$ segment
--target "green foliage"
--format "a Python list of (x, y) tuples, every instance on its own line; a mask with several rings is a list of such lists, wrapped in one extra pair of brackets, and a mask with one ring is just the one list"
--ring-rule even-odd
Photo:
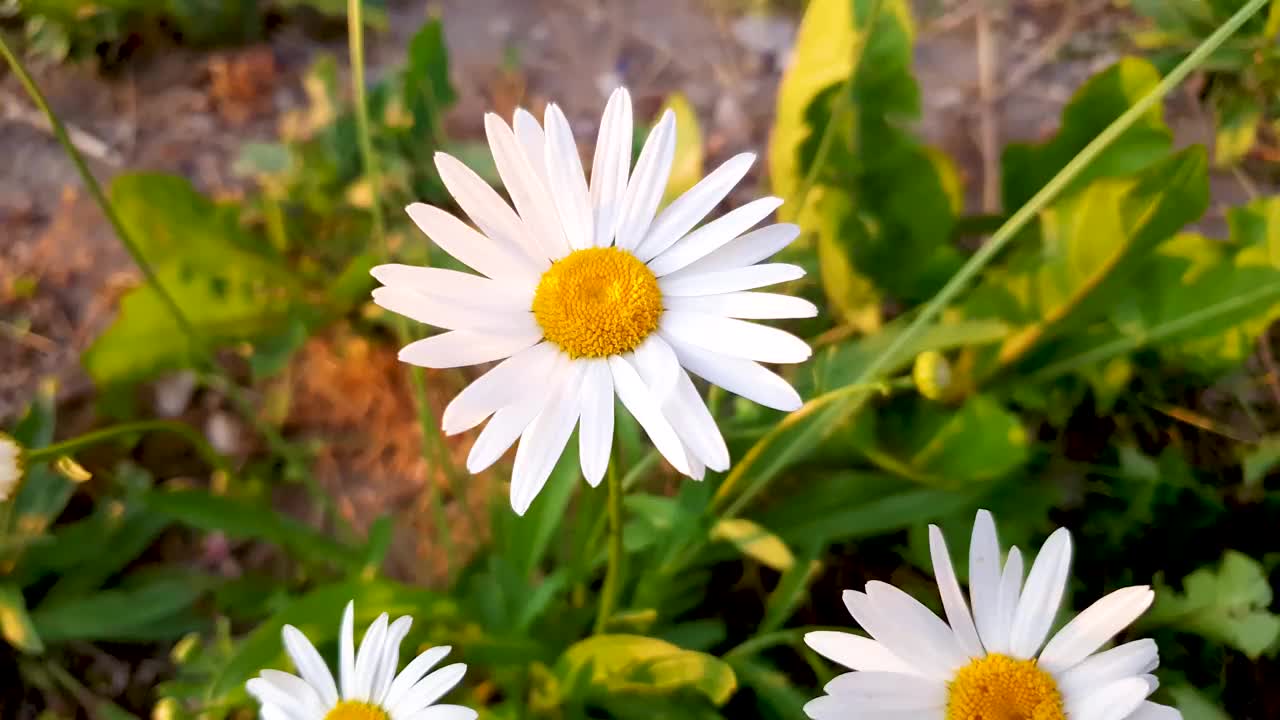
[(1179, 631), (1196, 634), (1239, 650), (1253, 660), (1280, 639), (1280, 618), (1268, 609), (1272, 601), (1273, 591), (1261, 564), (1240, 552), (1226, 551), (1218, 568), (1202, 568), (1183, 578), (1181, 594), (1170, 588), (1159, 588), (1157, 600), (1144, 622), (1151, 626), (1167, 626)]

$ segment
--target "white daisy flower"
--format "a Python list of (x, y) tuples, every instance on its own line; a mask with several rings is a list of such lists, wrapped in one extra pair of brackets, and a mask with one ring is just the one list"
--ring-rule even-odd
[(802, 405), (799, 396), (784, 380), (758, 363), (797, 363), (811, 356), (809, 345), (794, 335), (745, 320), (812, 317), (817, 307), (800, 298), (751, 290), (801, 277), (805, 272), (796, 265), (760, 262), (781, 250), (799, 235), (796, 225), (777, 224), (750, 231), (782, 203), (777, 197), (756, 200), (696, 228), (746, 174), (755, 155), (734, 156), (659, 213), (675, 148), (675, 118), (668, 111), (649, 134), (635, 166), (631, 168), (632, 114), (628, 91), (619, 88), (611, 95), (601, 121), (589, 183), (569, 124), (559, 107), (548, 105), (542, 125), (523, 108), (515, 111), (514, 129), (493, 113), (486, 116), (486, 131), (496, 165), (515, 208), (454, 157), (438, 152), (435, 163), (445, 185), (479, 232), (445, 211), (421, 203), (408, 206), (409, 217), (442, 249), (480, 274), (393, 264), (372, 269), (383, 286), (373, 292), (374, 301), (386, 309), (450, 331), (403, 347), (399, 359), (432, 369), (504, 361), (463, 390), (445, 410), (441, 426), (448, 435), (468, 430), (491, 418), (471, 450), (466, 466), (474, 474), (492, 465), (519, 438), (510, 494), (513, 510), (523, 515), (543, 485), (577, 425), (583, 474), (593, 486), (601, 482), (610, 460), (615, 393), (673, 467), (686, 475), (700, 479), (707, 467), (721, 472), (730, 466), (725, 441), (687, 372), (769, 407), (790, 411)]
[(260, 717), (264, 720), (475, 720), (479, 713), (467, 707), (434, 703), (461, 681), (466, 669), (464, 664), (452, 664), (428, 674), (451, 650), (447, 646), (431, 648), (415, 658), (397, 675), (401, 642), (409, 631), (413, 618), (405, 616), (389, 623), (387, 614), (380, 615), (367, 630), (358, 651), (354, 649), (353, 626), (353, 603), (349, 603), (343, 616), (340, 634), (340, 672), (338, 683), (314, 646), (296, 627), (285, 625), (282, 635), (285, 647), (301, 677), (277, 670), (263, 670), (260, 676), (248, 681), (247, 689), (261, 704)]
[(1155, 641), (1143, 638), (1097, 653), (1107, 642), (1146, 611), (1155, 595), (1147, 586), (1133, 586), (1109, 594), (1075, 617), (1045, 643), (1065, 590), (1071, 558), (1070, 532), (1060, 528), (1046, 541), (1023, 584), (1023, 557), (1014, 546), (1003, 565), (992, 514), (982, 509), (977, 515), (970, 546), (970, 611), (957, 580), (943, 536), (936, 526), (930, 526), (931, 555), (947, 623), (901, 589), (881, 582), (868, 582), (865, 592), (845, 591), (844, 600), (854, 618), (872, 638), (834, 631), (808, 632), (805, 642), (818, 653), (853, 670), (826, 684), (826, 695), (808, 702), (804, 712), (818, 720), (1181, 720), (1179, 710), (1146, 701), (1158, 684), (1151, 672), (1159, 665)]
[(8, 435), (0, 433), (0, 502), (8, 500), (14, 493), (23, 474), (23, 447)]

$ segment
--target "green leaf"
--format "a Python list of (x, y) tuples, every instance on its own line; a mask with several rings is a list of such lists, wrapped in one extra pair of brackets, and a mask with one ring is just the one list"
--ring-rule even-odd
[(738, 685), (733, 671), (727, 663), (704, 653), (684, 649), (660, 639), (634, 635), (599, 635), (578, 642), (568, 648), (556, 663), (555, 673), (568, 685), (572, 679), (582, 683), (589, 698), (604, 702), (615, 694), (633, 694), (645, 696), (658, 696), (686, 693), (698, 694), (717, 706), (726, 703)]
[(1254, 660), (1280, 637), (1280, 617), (1268, 611), (1273, 596), (1267, 575), (1260, 563), (1243, 553), (1229, 550), (1224, 555), (1219, 568), (1199, 568), (1182, 580), (1183, 592), (1179, 593), (1171, 588), (1159, 588), (1154, 605), (1144, 620), (1144, 625), (1170, 627), (1176, 630), (1196, 634), (1238, 650)]
[(163, 622), (189, 609), (205, 591), (204, 583), (194, 582), (192, 578), (176, 578), (169, 576), (140, 583), (132, 587), (107, 590), (68, 598), (58, 602), (42, 602), (31, 614), (32, 623), (44, 641), (51, 644), (73, 640), (100, 641), (133, 641), (154, 638)]
[(415, 34), (409, 44), (407, 64), (403, 72), (401, 92), (405, 102), (414, 119), (416, 131), (424, 138), (434, 139), (442, 136), (443, 113), (457, 100), (457, 94), (449, 79), (450, 67), (443, 27), (439, 18), (431, 17)]
[(677, 92), (669, 96), (658, 118), (667, 110), (671, 110), (675, 115), (676, 144), (670, 176), (662, 202), (664, 206), (693, 187), (703, 177), (704, 153), (703, 147), (704, 141), (700, 125), (695, 109), (684, 95)]
[[(1151, 250), (1202, 214), (1209, 200), (1204, 151), (1195, 146), (1131, 178), (1100, 180), (1043, 211), (1040, 248), (1021, 255), (1023, 266), (1008, 273), (990, 275), (988, 282), (1001, 284), (1001, 291), (1017, 301), (1015, 313), (1032, 320), (1003, 343), (997, 361), (1002, 365), (1013, 364), (1038, 343), (1105, 315), (1121, 298), (1134, 296), (1132, 282)], [(1006, 308), (1004, 319), (1015, 320)]]
[[(1159, 73), (1149, 62), (1135, 58), (1125, 58), (1092, 78), (1079, 89), (1064, 110), (1059, 131), (1051, 140), (1039, 145), (1010, 144), (1005, 148), (1002, 158), (1003, 203), (1006, 210), (1013, 210), (1023, 205), (1106, 127), (1126, 111), (1159, 82)], [(1098, 178), (1128, 175), (1144, 168), (1163, 157), (1171, 147), (1172, 137), (1162, 118), (1162, 106), (1157, 103), (1129, 129), (1107, 147), (1075, 181), (1071, 187), (1080, 188)]]
[(149, 493), (144, 501), (149, 509), (169, 517), (176, 521), (204, 531), (219, 531), (238, 539), (259, 539), (274, 543), (289, 551), (296, 556), (321, 565), (337, 563), (349, 569), (358, 570), (364, 563), (363, 553), (358, 549), (345, 546), (301, 522), (285, 516), (262, 504), (224, 496), (213, 495), (203, 490), (179, 490)]
[(817, 209), (818, 220), (817, 249), (822, 286), (832, 308), (838, 313), (841, 323), (865, 333), (877, 332), (881, 325), (881, 296), (874, 283), (858, 270), (852, 250), (865, 239), (866, 230), (856, 216), (852, 197), (848, 193), (824, 192), (818, 202)]
[(742, 554), (752, 558), (764, 565), (780, 572), (784, 572), (791, 568), (795, 561), (794, 555), (781, 539), (756, 523), (740, 518), (722, 519), (713, 526), (710, 536), (713, 541), (725, 541), (734, 545)]
[(945, 487), (961, 487), (967, 484), (1000, 478), (1025, 464), (1029, 456), (1027, 434), (1019, 418), (990, 396), (980, 394), (969, 397), (961, 407), (953, 409), (920, 399), (912, 399), (906, 412), (885, 413), (877, 429), (883, 444), (869, 458), (884, 468), (923, 483)]
[[(267, 245), (241, 229), (234, 209), (216, 205), (181, 178), (157, 174), (130, 174), (117, 177), (112, 186), (112, 200), (127, 231), (139, 244), (144, 256), (156, 269), (157, 280), (174, 299), (202, 342), (214, 347), (259, 336), (281, 328), (299, 303), (300, 289), (290, 273), (258, 252)], [(200, 356), (154, 287), (143, 284), (121, 300), (119, 315), (111, 326), (95, 340), (82, 359), (93, 380), (102, 386), (138, 381), (161, 371), (192, 366)]]
[[(878, 100), (875, 107), (918, 112), (918, 95), (909, 68), (909, 51), (914, 41), (914, 26), (909, 9), (903, 0), (883, 0), (880, 24), (871, 34), (866, 26), (872, 0), (812, 0), (808, 4), (797, 34), (794, 53), (778, 90), (774, 127), (769, 150), (769, 172), (775, 195), (791, 200), (802, 185), (809, 168), (800, 158), (801, 145), (814, 142), (823, 129), (812, 126), (807, 116), (814, 99), (861, 68), (854, 68), (854, 48), (871, 36), (869, 42), (880, 43), (890, 52), (873, 53), (870, 46), (864, 52), (864, 65), (875, 65), (869, 58), (885, 55), (894, 58), (894, 65), (883, 70), (893, 70), (893, 80), (907, 80), (907, 84), (888, 82), (884, 87), (890, 92)], [(784, 205), (779, 212), (780, 219), (793, 219), (806, 209)]]
[(44, 644), (29, 615), (21, 589), (11, 584), (0, 584), (0, 633), (9, 644), (19, 651), (30, 654), (41, 654), (44, 650)]
[(577, 442), (571, 442), (559, 459), (545, 486), (523, 517), (512, 513), (505, 498), (498, 501), (497, 541), (502, 548), (504, 557), (525, 584), (532, 578), (546, 558), (550, 544), (566, 515), (566, 510), (580, 479)]
[(207, 689), (207, 700), (219, 701), (229, 693), (241, 691), (244, 683), (264, 668), (285, 667), (286, 658), (281, 639), (282, 626), (289, 624), (299, 628), (315, 646), (323, 648), (337, 640), (343, 610), (349, 601), (355, 604), (355, 625), (362, 628), (384, 611), (393, 617), (407, 614), (416, 617), (418, 627), (454, 622), (459, 614), (453, 602), (432, 592), (384, 580), (359, 581), (352, 580), (319, 587), (293, 600), (256, 626), (250, 634), (237, 644), (236, 648), (215, 671)]
[(796, 708), (801, 708), (812, 698), (794, 686), (787, 674), (780, 671), (765, 660), (744, 658), (732, 656), (729, 661), (744, 687), (754, 691), (762, 716), (766, 720), (790, 720), (797, 716)]
[(756, 631), (757, 635), (774, 631), (781, 627), (792, 615), (799, 604), (804, 601), (809, 587), (821, 574), (822, 565), (818, 558), (824, 549), (823, 545), (815, 544), (801, 550), (800, 557), (785, 570), (777, 585), (767, 598), (764, 617)]
[(1242, 92), (1223, 92), (1214, 96), (1213, 103), (1216, 122), (1214, 152), (1214, 165), (1220, 167), (1228, 167), (1238, 164), (1250, 152), (1256, 141), (1258, 129), (1263, 118), (1263, 109), (1255, 98)]
[[(1111, 317), (1113, 325), (1122, 335), (1146, 337), (1157, 327), (1171, 323), (1200, 310), (1280, 283), (1280, 198), (1264, 198), (1227, 213), (1232, 235), (1226, 243), (1193, 234), (1181, 234), (1163, 243), (1138, 271), (1145, 280), (1144, 293), (1132, 293), (1114, 308)], [(1215, 373), (1239, 365), (1256, 347), (1257, 338), (1280, 313), (1280, 305), (1273, 301), (1248, 304), (1224, 317), (1188, 327), (1155, 345), (1165, 359), (1204, 373)]]
[(1231, 720), (1229, 715), (1200, 691), (1188, 685), (1179, 685), (1168, 688), (1167, 693), (1173, 697), (1176, 707), (1182, 714), (1183, 720)]

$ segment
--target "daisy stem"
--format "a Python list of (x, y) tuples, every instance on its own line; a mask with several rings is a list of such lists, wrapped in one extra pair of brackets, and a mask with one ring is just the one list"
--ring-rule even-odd
[[(372, 141), (366, 88), (362, 0), (348, 0), (348, 39), (359, 150), (370, 190), (372, 234), (384, 262), (390, 262), (390, 250), (387, 242), (380, 195), (380, 169)], [(409, 371), (415, 405), (422, 436), (422, 453), (429, 469), (443, 467), (450, 479), (456, 500), (466, 509), (465, 486), (460, 487), (446, 447), (427, 398), (426, 380), (422, 368), (410, 364)], [(448, 559), (452, 556), (452, 544), (438, 487), (432, 478), (428, 478), (425, 487), (439, 543), (444, 552), (446, 577), (452, 577)], [(396, 315), (394, 327), (400, 346), (409, 343), (408, 326), (404, 318)]]
[(608, 487), (607, 510), (609, 526), (608, 564), (606, 577), (601, 592), (598, 612), (595, 623), (593, 634), (601, 634), (605, 631), (608, 621), (615, 609), (622, 582), (624, 556), (623, 539), (623, 485), (619, 470), (620, 461), (618, 447), (620, 443), (615, 439), (613, 453), (607, 473), (606, 482)]
[(171, 294), (161, 285), (153, 268), (123, 224), (82, 155), (71, 140), (64, 125), (48, 104), (47, 100), (20, 60), (0, 34), (0, 52), (33, 102), (46, 118), (55, 137), (75, 167), (82, 181), (110, 223), (119, 240), (139, 268), (148, 284), (152, 287), (187, 339), (193, 349), (202, 354), (207, 354), (207, 350), (187, 317)]
[(203, 436), (184, 423), (166, 420), (147, 420), (120, 424), (97, 430), (60, 442), (27, 451), (25, 455), (26, 460), (32, 463), (48, 461), (64, 455), (69, 455), (84, 448), (123, 436), (154, 432), (166, 432), (180, 436), (187, 441), (201, 458), (216, 470), (230, 472), (230, 466), (227, 460), (211, 446)]

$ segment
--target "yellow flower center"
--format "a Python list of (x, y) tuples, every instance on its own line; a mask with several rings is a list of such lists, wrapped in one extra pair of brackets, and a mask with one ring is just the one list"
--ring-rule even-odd
[(960, 670), (949, 685), (946, 720), (1065, 720), (1062, 698), (1054, 679), (1031, 660), (1017, 660), (1004, 655), (993, 654), (972, 661)]
[(662, 296), (655, 275), (631, 253), (617, 248), (589, 248), (575, 251), (553, 264), (541, 277), (533, 298), (532, 311), (547, 340), (551, 341), (572, 358), (601, 358), (633, 351), (649, 335), (656, 330), (663, 309)]
[(352, 700), (344, 700), (339, 702), (325, 715), (324, 720), (389, 720), (389, 714), (380, 707), (367, 702)]

